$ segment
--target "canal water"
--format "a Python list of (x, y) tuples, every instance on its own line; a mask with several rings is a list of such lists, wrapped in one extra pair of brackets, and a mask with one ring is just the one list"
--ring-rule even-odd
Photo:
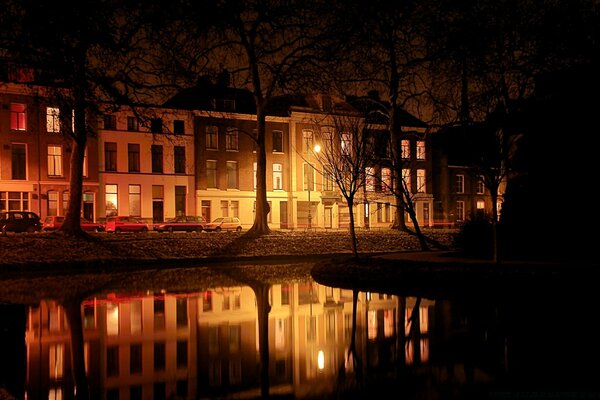
[[(592, 291), (562, 290), (558, 287), (534, 288), (528, 293), (523, 291), (459, 296), (436, 295), (429, 289), (423, 297), (418, 292), (355, 290), (317, 282), (310, 274), (310, 265), (288, 265), (208, 267), (97, 274), (72, 274), (49, 277), (14, 277), (3, 281), (0, 291), (0, 389), (18, 399), (75, 399), (89, 387), (90, 399), (216, 399), (265, 398), (312, 399), (381, 398), (430, 399), (539, 399), (600, 398), (598, 300)], [(261, 329), (261, 320), (267, 322), (266, 329)]]

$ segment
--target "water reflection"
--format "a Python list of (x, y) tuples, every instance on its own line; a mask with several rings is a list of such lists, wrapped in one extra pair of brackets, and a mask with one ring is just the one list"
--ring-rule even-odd
[[(40, 298), (26, 306), (24, 369), (21, 388), (13, 384), (11, 391), (18, 399), (67, 399), (82, 398), (102, 399), (168, 399), (285, 397), (292, 398), (354, 398), (382, 396), (392, 390), (401, 398), (501, 398), (508, 393), (598, 392), (597, 369), (583, 366), (585, 361), (598, 360), (597, 328), (586, 322), (594, 303), (578, 302), (575, 308), (562, 298), (492, 299), (430, 299), (393, 293), (359, 291), (322, 285), (303, 273), (289, 280), (264, 278), (262, 287), (245, 269), (244, 284), (206, 286), (206, 282), (199, 279), (198, 290), (175, 290), (171, 287), (139, 289), (145, 283), (138, 274), (125, 275), (135, 290), (126, 290), (119, 284), (88, 287), (75, 295)], [(259, 328), (261, 315), (266, 318), (265, 338)], [(81, 278), (89, 282), (89, 277), (69, 277), (70, 282)]]

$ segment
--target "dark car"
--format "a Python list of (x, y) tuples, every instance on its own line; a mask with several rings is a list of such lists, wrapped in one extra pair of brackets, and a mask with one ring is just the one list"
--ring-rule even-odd
[(217, 232), (224, 231), (232, 231), (241, 232), (242, 228), (239, 218), (235, 217), (220, 217), (215, 219), (210, 223), (204, 224), (204, 230)]
[(154, 224), (154, 230), (160, 232), (172, 232), (176, 231), (193, 232), (201, 232), (206, 221), (200, 216), (179, 216), (175, 218), (170, 219), (164, 222)]
[(16, 232), (20, 233), (24, 232), (31, 233), (39, 231), (42, 229), (40, 218), (36, 213), (27, 211), (8, 211), (0, 213), (0, 229), (3, 234), (10, 232)]
[[(42, 230), (47, 231), (52, 231), (57, 230), (61, 227), (64, 222), (65, 218), (64, 216), (47, 216), (44, 221), (42, 226)], [(89, 232), (103, 232), (105, 229), (104, 224), (92, 222), (82, 217), (81, 216), (80, 222), (81, 230)]]
[(106, 219), (105, 228), (106, 232), (120, 233), (123, 232), (147, 232), (149, 229), (148, 224), (141, 220), (135, 217), (127, 216), (111, 216)]

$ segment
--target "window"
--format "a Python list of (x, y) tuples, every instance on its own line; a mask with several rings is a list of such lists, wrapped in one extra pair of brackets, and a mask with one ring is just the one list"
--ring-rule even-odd
[(176, 298), (176, 323), (177, 327), (188, 327), (188, 302), (186, 297), (181, 298)]
[(47, 107), (46, 112), (46, 126), (47, 132), (51, 133), (55, 133), (60, 132), (59, 108), (54, 107)]
[(118, 207), (118, 199), (117, 190), (118, 186), (115, 184), (107, 184), (105, 187), (105, 197), (106, 201), (105, 208), (107, 217), (117, 215)]
[(89, 176), (88, 163), (88, 150), (87, 145), (84, 151), (83, 170), (82, 174), (84, 178)]
[(313, 148), (313, 131), (309, 130), (304, 130), (302, 131), (303, 137), (303, 151), (305, 154), (310, 152)]
[(257, 162), (254, 162), (253, 165), (253, 176), (254, 180), (253, 187), (255, 191), (257, 188)]
[(29, 209), (29, 194), (26, 192), (0, 192), (0, 210), (5, 211), (24, 211)]
[(106, 375), (110, 377), (111, 376), (119, 376), (119, 348), (117, 345), (107, 346), (106, 361)]
[(283, 152), (283, 133), (282, 131), (274, 130), (272, 133), (272, 151), (280, 153)]
[(141, 216), (141, 185), (129, 185), (129, 215), (134, 216)]
[(206, 187), (209, 188), (216, 188), (217, 186), (217, 161), (213, 160), (207, 160), (206, 165)]
[(416, 157), (417, 159), (421, 160), (425, 160), (426, 158), (426, 152), (425, 141), (417, 141), (417, 145), (416, 152), (417, 150)]
[(464, 201), (457, 201), (456, 206), (456, 221), (459, 222), (464, 221), (465, 219), (465, 212)]
[(130, 333), (133, 335), (140, 334), (142, 331), (142, 300), (132, 300), (130, 303)]
[(349, 133), (342, 133), (341, 136), (341, 149), (342, 155), (346, 155), (347, 156), (351, 154), (352, 139)]
[(187, 187), (185, 186), (175, 186), (175, 207), (176, 215), (186, 215), (186, 201)]
[(464, 193), (464, 175), (456, 175), (456, 193)]
[(119, 307), (118, 303), (106, 303), (106, 331), (107, 335), (118, 336), (119, 334)]
[(333, 191), (334, 189), (334, 178), (332, 174), (332, 170), (333, 170), (331, 165), (326, 165), (328, 166), (324, 166), (323, 176), (324, 184), (324, 190), (327, 191)]
[(313, 191), (315, 190), (314, 185), (314, 169), (312, 165), (307, 163), (306, 162), (303, 166), (304, 177), (303, 186), (303, 190), (306, 191)]
[(410, 170), (408, 169), (402, 169), (402, 178), (404, 186), (408, 193), (412, 193), (411, 180)]
[(104, 114), (103, 117), (104, 129), (111, 130), (116, 130), (116, 115), (112, 114)]
[(409, 159), (410, 157), (410, 141), (405, 139), (406, 140), (401, 140), (401, 158), (404, 159)]
[(139, 129), (139, 122), (136, 116), (128, 116), (127, 119), (127, 130), (130, 131), (138, 131)]
[(282, 164), (273, 164), (273, 190), (282, 190), (283, 188), (283, 177)]
[(423, 169), (417, 169), (417, 192), (420, 193), (425, 193), (426, 191), (426, 176), (425, 172), (427, 172)]
[(228, 217), (229, 207), (229, 202), (226, 200), (220, 202), (221, 214), (222, 217)]
[(162, 133), (163, 131), (163, 122), (161, 118), (152, 118), (150, 121), (150, 129), (152, 133)]
[(142, 372), (142, 344), (130, 344), (130, 374), (138, 374)]
[(333, 133), (331, 129), (332, 128), (324, 128), (322, 133), (323, 139), (323, 151), (327, 154), (332, 154), (333, 144)]
[(477, 194), (484, 194), (485, 190), (485, 187), (484, 180), (483, 176), (478, 176), (477, 183)]
[(185, 152), (185, 146), (174, 146), (174, 172), (178, 174), (185, 174), (186, 165)]
[(140, 173), (140, 144), (133, 144), (129, 143), (128, 146), (128, 171), (131, 173)]
[(178, 368), (186, 368), (188, 364), (188, 342), (183, 340), (178, 340), (177, 342), (176, 353), (176, 363)]
[(393, 184), (391, 170), (390, 168), (382, 168), (381, 173), (382, 192), (389, 193), (393, 188)]
[(237, 189), (238, 187), (238, 166), (237, 162), (231, 161), (227, 161), (227, 189)]
[(152, 172), (155, 173), (162, 173), (163, 171), (163, 146), (161, 145), (153, 145), (151, 146), (152, 168)]
[(206, 149), (211, 150), (217, 150), (218, 148), (218, 127), (216, 126), (210, 126), (210, 125), (206, 127)]
[(165, 369), (166, 361), (166, 347), (165, 342), (155, 342), (154, 345), (154, 371), (162, 371)]
[(367, 167), (366, 169), (365, 167), (365, 190), (368, 191), (374, 191), (375, 187), (374, 183), (374, 179), (375, 169), (371, 167)]
[(226, 150), (229, 151), (237, 151), (238, 149), (238, 130), (234, 128), (228, 127), (226, 131)]
[(235, 200), (232, 200), (231, 203), (231, 216), (237, 218), (239, 218), (239, 201)]
[(50, 216), (54, 216), (58, 215), (58, 192), (56, 191), (48, 191), (47, 195), (48, 197), (48, 215)]
[(11, 146), (11, 179), (16, 180), (22, 180), (26, 179), (26, 156), (27, 152), (26, 148), (26, 144), (19, 144), (13, 143)]
[(62, 378), (64, 373), (64, 344), (51, 344), (49, 347), (49, 372), (50, 378), (54, 379), (54, 380)]
[(114, 142), (107, 142), (104, 144), (105, 164), (105, 171), (110, 171), (117, 172), (117, 144)]
[(18, 103), (11, 103), (10, 108), (11, 113), (10, 128), (12, 130), (25, 131), (27, 128), (27, 122), (26, 105)]
[(48, 145), (48, 177), (57, 177), (62, 176), (63, 172), (62, 163), (62, 147), (58, 145)]
[(70, 199), (69, 192), (70, 191), (64, 191), (62, 194), (62, 215), (66, 215), (67, 213), (69, 202), (69, 197)]
[(174, 120), (173, 125), (173, 132), (176, 134), (184, 134), (185, 132), (185, 124), (183, 120)]

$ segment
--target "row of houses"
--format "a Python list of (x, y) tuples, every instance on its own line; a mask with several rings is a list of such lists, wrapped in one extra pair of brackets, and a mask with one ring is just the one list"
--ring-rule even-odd
[[(143, 116), (135, 108), (111, 106), (91, 124), (96, 135), (89, 138), (85, 151), (82, 214), (88, 220), (101, 221), (112, 215), (129, 215), (139, 217), (150, 223), (163, 221), (179, 215), (200, 215), (209, 221), (222, 216), (239, 216), (243, 226), (249, 228), (254, 220), (256, 192), (256, 145), (251, 137), (257, 121), (253, 100), (249, 92), (201, 80), (197, 86), (181, 92), (159, 107), (154, 107)], [(42, 216), (65, 215), (69, 197), (71, 141), (62, 131), (60, 109), (50, 90), (45, 87), (6, 80), (0, 88), (0, 210), (31, 210)], [(267, 196), (271, 210), (268, 221), (272, 229), (337, 229), (347, 227), (350, 219), (349, 210), (337, 187), (314, 157), (313, 146), (317, 144), (319, 125), (342, 104), (328, 95), (284, 97), (271, 110), (266, 118)], [(421, 226), (445, 226), (463, 222), (478, 215), (490, 215), (490, 197), (482, 183), (463, 166), (449, 164), (445, 149), (435, 149), (434, 133), (422, 121), (405, 112), (402, 137), (403, 177), (412, 190), (418, 220)], [(383, 187), (367, 180), (354, 211), (357, 226), (374, 229), (390, 228), (394, 217), (395, 197)], [(379, 168), (380, 176), (391, 176), (391, 169)]]

